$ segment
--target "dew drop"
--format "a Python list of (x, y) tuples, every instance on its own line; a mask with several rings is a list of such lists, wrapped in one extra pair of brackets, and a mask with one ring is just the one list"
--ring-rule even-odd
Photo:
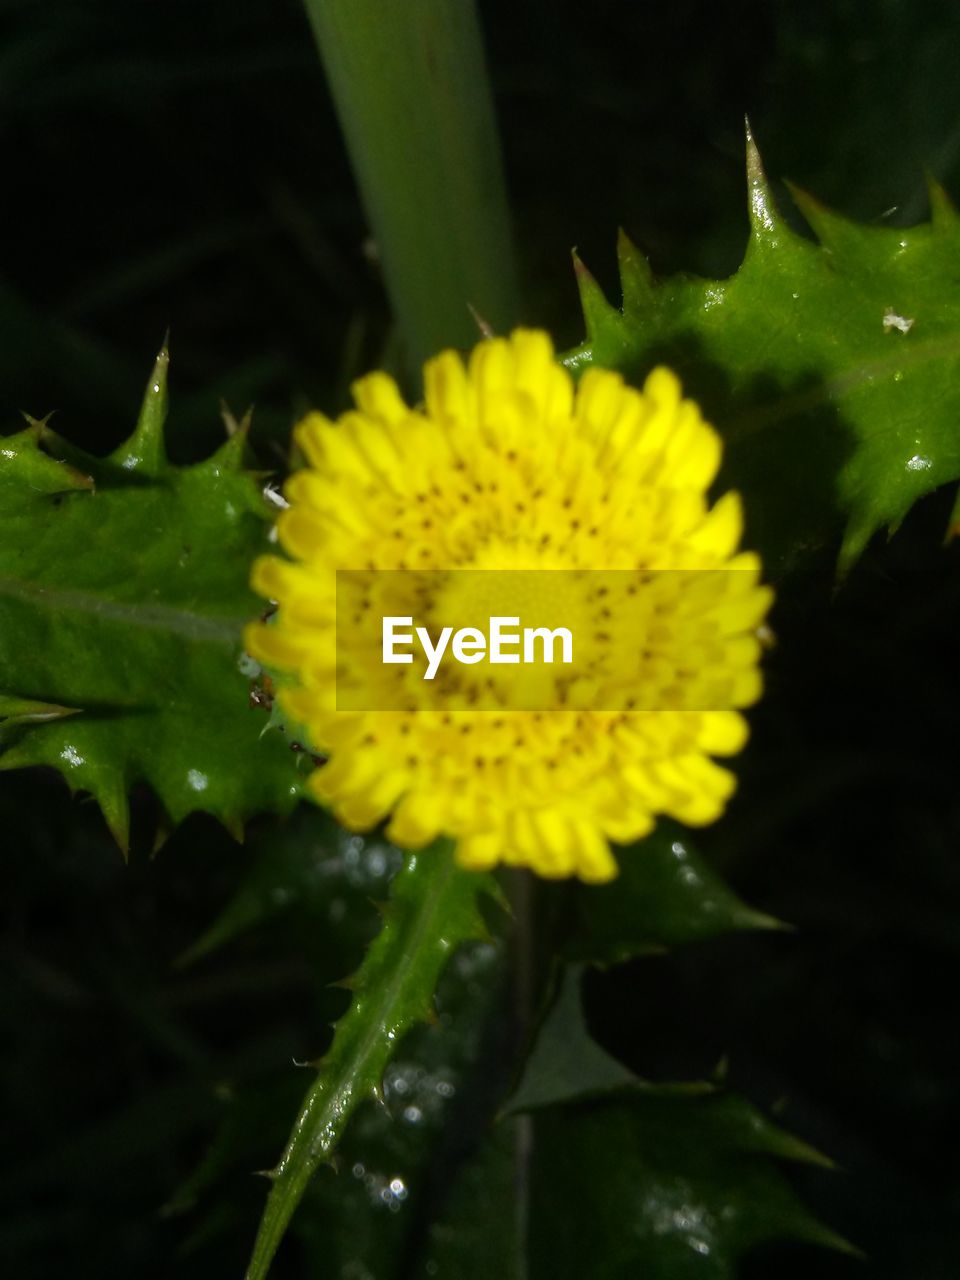
[(910, 471), (925, 471), (930, 469), (933, 465), (931, 459), (921, 454), (916, 454), (906, 461), (906, 469)]

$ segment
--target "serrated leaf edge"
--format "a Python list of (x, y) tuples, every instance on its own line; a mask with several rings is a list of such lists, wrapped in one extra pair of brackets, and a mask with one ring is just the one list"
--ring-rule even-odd
[(405, 1033), (416, 1023), (429, 1023), (433, 1012), (433, 992), (447, 960), (463, 942), (486, 937), (486, 928), (477, 904), (481, 893), (493, 893), (493, 878), (464, 871), (455, 864), (452, 842), (442, 841), (423, 852), (409, 855), (393, 882), (390, 904), (383, 916), (383, 924), (356, 974), (336, 985), (349, 985), (354, 997), (347, 1012), (336, 1025), (332, 1045), (317, 1065), (321, 1071), (305, 1098), (283, 1155), (271, 1174), (272, 1184), (245, 1280), (264, 1280), (289, 1222), (316, 1168), (329, 1160), (352, 1114), (365, 1099), (383, 1103), (382, 1075)]

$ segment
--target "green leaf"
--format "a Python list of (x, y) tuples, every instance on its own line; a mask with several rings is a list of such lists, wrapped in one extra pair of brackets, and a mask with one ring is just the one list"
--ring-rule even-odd
[[(589, 1038), (580, 1004), (578, 972), (565, 974), (558, 999), (544, 1022), (523, 1079), (501, 1124), (454, 1185), (445, 1215), (432, 1226), (422, 1275), (452, 1274), (467, 1280), (493, 1273), (539, 1280), (560, 1274), (618, 1280), (639, 1275), (656, 1280), (734, 1280), (739, 1259), (753, 1246), (775, 1239), (793, 1239), (849, 1251), (851, 1246), (808, 1214), (777, 1167), (778, 1159), (830, 1166), (816, 1150), (771, 1123), (745, 1100), (709, 1083), (651, 1085), (626, 1071)], [(615, 1081), (619, 1083), (597, 1092), (602, 1080)]]
[(844, 1249), (849, 1246), (808, 1214), (773, 1159), (800, 1159), (795, 1140), (764, 1119), (746, 1101), (719, 1091), (699, 1096), (676, 1096), (663, 1086), (586, 1104), (572, 1103), (537, 1113), (534, 1153), (530, 1171), (529, 1256), (535, 1260), (534, 1276), (587, 1275), (601, 1280), (640, 1275), (652, 1280), (733, 1280), (739, 1259), (753, 1246), (776, 1239), (792, 1239)]
[(588, 1033), (583, 1016), (581, 996), (582, 968), (570, 965), (562, 971), (552, 1006), (540, 1029), (520, 1083), (508, 1102), (508, 1114), (548, 1105), (575, 1096), (601, 1092), (633, 1081), (633, 1074), (598, 1045)]
[(297, 763), (280, 734), (262, 736), (263, 716), (249, 707), (249, 685), (240, 669), (242, 625), (260, 606), (246, 583), (252, 558), (267, 546), (270, 515), (255, 478), (241, 468), (245, 433), (237, 432), (208, 460), (192, 466), (175, 466), (166, 459), (163, 442), (168, 357), (165, 349), (157, 359), (134, 434), (105, 460), (72, 448), (41, 422), (0, 441), (0, 507), (5, 531), (0, 553), (0, 741), (0, 769), (47, 763), (60, 770), (72, 788), (95, 796), (117, 841), (126, 849), (129, 829), (128, 789), (140, 780), (153, 787), (173, 824), (195, 810), (209, 811), (239, 835), (245, 818), (259, 811), (289, 811), (300, 791)]
[(618, 879), (610, 885), (570, 886), (569, 921), (564, 950), (570, 958), (606, 964), (619, 962), (639, 955), (660, 952), (669, 947), (712, 938), (728, 932), (786, 927), (774, 918), (746, 905), (708, 864), (684, 830), (668, 820), (661, 820), (651, 835), (621, 855)]
[[(476, 1095), (487, 1096), (491, 1066), (496, 1070), (501, 1046), (487, 1044), (490, 1014), (503, 1014), (506, 947), (500, 939), (465, 944), (448, 963), (435, 990), (436, 1018), (411, 1028), (382, 1076), (382, 1102), (361, 1101), (335, 1151), (336, 1167), (319, 1168), (290, 1227), (291, 1245), (308, 1274), (368, 1274), (383, 1280), (398, 1273), (398, 1264), (420, 1232), (425, 1203), (446, 1185), (439, 1166), (452, 1161), (464, 1127), (476, 1128)], [(312, 806), (300, 806), (291, 820), (260, 825), (240, 856), (252, 868), (235, 901), (257, 906), (257, 949), (275, 950), (275, 942), (264, 941), (264, 923), (282, 918), (284, 954), (305, 956), (320, 979), (342, 975), (344, 956), (360, 958), (383, 923), (369, 898), (385, 898), (403, 856), (379, 836), (357, 837), (338, 830), (329, 815)], [(229, 1253), (243, 1224), (237, 1190), (250, 1184), (250, 1171), (263, 1165), (265, 1152), (278, 1148), (301, 1099), (305, 1072), (260, 1049), (257, 1070), (216, 1077), (219, 1121), (199, 1164), (171, 1198), (167, 1212), (193, 1211), (190, 1244), (203, 1240), (211, 1250)], [(222, 957), (204, 967), (204, 983), (230, 959)], [(221, 919), (238, 923), (238, 913), (229, 907)], [(273, 854), (277, 865), (271, 880), (268, 865)]]
[(289, 1222), (318, 1164), (329, 1160), (355, 1110), (366, 1100), (382, 1101), (382, 1076), (407, 1030), (432, 1018), (434, 989), (448, 960), (461, 943), (487, 935), (477, 902), (482, 891), (497, 896), (496, 882), (486, 875), (469, 874), (456, 866), (450, 842), (441, 842), (422, 853), (410, 855), (393, 882), (389, 908), (385, 912), (383, 926), (355, 975), (344, 983), (356, 994), (349, 1010), (337, 1024), (331, 1048), (320, 1064), (320, 1074), (306, 1097), (284, 1153), (271, 1175), (273, 1182), (247, 1274), (247, 1280), (263, 1280)]
[(292, 1226), (302, 1256), (306, 1245), (317, 1274), (371, 1276), (379, 1280), (409, 1276), (406, 1257), (422, 1243), (423, 1226), (445, 1199), (450, 1172), (460, 1167), (462, 1148), (474, 1144), (478, 1113), (486, 1109), (491, 1072), (498, 1072), (497, 1047), (489, 1044), (491, 1015), (502, 1026), (506, 949), (501, 943), (468, 943), (448, 965), (437, 989), (437, 1022), (414, 1028), (383, 1076), (384, 1107), (367, 1102), (358, 1107), (337, 1153), (337, 1169), (320, 1169)]
[[(214, 952), (250, 930), (262, 931), (267, 922), (283, 915), (289, 930), (292, 914), (300, 917), (300, 927), (316, 935), (319, 920), (329, 933), (332, 923), (338, 924), (338, 935), (350, 934), (362, 953), (380, 924), (370, 901), (386, 897), (388, 884), (402, 863), (401, 851), (376, 835), (363, 837), (345, 832), (326, 811), (311, 806), (301, 806), (290, 820), (274, 824), (246, 847), (257, 856), (245, 868), (232, 894), (211, 925), (180, 955), (178, 963), (183, 968)], [(367, 930), (367, 916), (373, 919)]]
[(748, 135), (747, 162), (751, 230), (743, 265), (728, 281), (679, 276), (657, 283), (645, 259), (622, 234), (618, 245), (623, 311), (611, 308), (588, 271), (576, 262), (588, 340), (566, 358), (575, 371), (594, 364), (616, 368), (639, 381), (656, 362), (671, 364), (726, 440), (723, 482), (745, 493), (749, 540), (775, 563), (787, 563), (842, 533), (840, 568), (850, 568), (874, 532), (885, 526), (895, 529), (917, 499), (960, 476), (960, 300), (956, 264), (960, 250), (960, 220), (940, 189), (933, 188), (931, 222), (907, 229), (857, 225), (794, 189), (793, 197), (819, 239), (816, 243), (793, 231), (773, 201), (755, 145)]

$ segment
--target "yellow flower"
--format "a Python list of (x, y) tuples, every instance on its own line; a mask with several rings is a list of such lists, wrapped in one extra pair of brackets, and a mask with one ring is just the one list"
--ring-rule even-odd
[[(739, 752), (748, 734), (739, 710), (760, 696), (758, 629), (773, 597), (759, 582), (759, 557), (738, 551), (742, 522), (739, 498), (729, 493), (710, 507), (705, 496), (719, 466), (721, 442), (667, 368), (656, 368), (640, 392), (609, 371), (589, 369), (576, 388), (543, 332), (518, 330), (507, 339), (484, 340), (465, 361), (447, 350), (425, 365), (425, 404), (408, 408), (391, 377), (375, 372), (353, 385), (356, 408), (334, 423), (315, 413), (301, 421), (294, 436), (309, 465), (290, 478), (277, 535), (289, 558), (263, 557), (253, 568), (253, 588), (280, 606), (274, 619), (247, 628), (246, 647), (278, 678), (280, 706), (327, 759), (310, 777), (311, 790), (350, 829), (366, 830), (389, 816), (388, 836), (402, 847), (421, 848), (442, 834), (456, 839), (458, 862), (472, 869), (501, 863), (529, 866), (543, 876), (605, 881), (617, 875), (609, 842), (627, 843), (649, 833), (659, 813), (696, 825), (716, 820), (734, 788), (734, 777), (710, 759)], [(643, 625), (616, 680), (629, 671), (635, 697), (597, 707), (583, 691), (600, 685), (581, 678), (575, 699), (551, 667), (538, 686), (539, 710), (513, 710), (506, 686), (488, 680), (482, 710), (467, 686), (475, 667), (464, 667), (442, 687), (409, 678), (410, 667), (400, 669), (407, 704), (376, 709), (337, 709), (336, 680), (383, 681), (377, 652), (359, 644), (337, 651), (335, 570), (365, 571), (370, 578), (352, 603), (409, 615), (409, 601), (388, 598), (409, 580), (397, 571), (558, 571), (565, 607), (586, 609), (576, 593), (597, 592), (589, 571), (642, 571), (650, 585)], [(471, 591), (453, 586), (446, 599), (463, 605)]]

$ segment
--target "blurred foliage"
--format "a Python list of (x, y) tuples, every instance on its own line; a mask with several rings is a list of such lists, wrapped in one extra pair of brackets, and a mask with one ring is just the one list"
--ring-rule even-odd
[(716, 937), (730, 932), (783, 927), (776, 919), (744, 904), (700, 854), (693, 839), (678, 824), (663, 818), (649, 837), (621, 854), (619, 876), (610, 885), (587, 887), (577, 884), (544, 890), (544, 898), (551, 894), (562, 900), (554, 908), (563, 923), (564, 951), (568, 957), (602, 965), (666, 951), (670, 947)]
[[(959, 1064), (943, 994), (958, 978), (960, 806), (956, 786), (958, 547), (937, 551), (954, 495), (941, 491), (919, 503), (889, 546), (875, 539), (838, 595), (830, 574), (799, 575), (777, 601), (767, 683), (729, 818), (683, 847), (706, 896), (666, 929), (662, 913), (621, 915), (628, 897), (596, 909), (634, 927), (604, 956), (580, 891), (537, 894), (529, 937), (535, 979), (560, 937), (579, 958), (630, 959), (584, 977), (589, 1032), (615, 1062), (653, 1082), (706, 1079), (726, 1054), (728, 1087), (840, 1163), (840, 1175), (801, 1162), (778, 1174), (822, 1220), (866, 1251), (867, 1264), (804, 1244), (761, 1244), (740, 1262), (743, 1279), (949, 1280), (960, 1252), (951, 1133), (960, 1119)], [(256, 400), (251, 440), (261, 468), (282, 467), (291, 418), (308, 402), (336, 410), (354, 373), (393, 358), (377, 269), (300, 2), (2, 0), (0, 4), (0, 139), (6, 183), (0, 275), (0, 431), (19, 431), (19, 412), (62, 411), (70, 436), (100, 458), (126, 438), (148, 358), (169, 324), (175, 358), (168, 446), (173, 462), (196, 464), (222, 445), (221, 396), (238, 412)], [(151, 861), (158, 802), (147, 790), (134, 791), (130, 866), (125, 868), (93, 805), (72, 800), (52, 772), (0, 776), (6, 963), (0, 971), (6, 1152), (0, 1254), (19, 1277), (228, 1277), (242, 1273), (267, 1185), (250, 1173), (273, 1165), (309, 1077), (291, 1063), (321, 1056), (350, 997), (327, 985), (355, 969), (377, 928), (397, 852), (342, 835), (318, 812), (252, 825), (243, 848), (202, 814), (188, 820)], [(660, 274), (686, 269), (717, 277), (737, 269), (748, 233), (742, 174), (742, 115), (748, 111), (770, 175), (787, 175), (848, 216), (908, 227), (926, 216), (924, 170), (960, 193), (960, 83), (953, 70), (960, 12), (944, 0), (681, 3), (662, 7), (481, 0), (525, 274), (526, 314), (570, 345), (581, 337), (574, 277), (562, 267), (572, 244), (615, 298), (614, 227), (619, 221)], [(531, 1116), (495, 1123), (530, 1019), (497, 941), (466, 947), (440, 982), (438, 1023), (409, 1035), (383, 1081), (388, 1109), (363, 1104), (333, 1168), (318, 1173), (274, 1271), (282, 1277), (466, 1275), (464, 1258), (508, 1275), (491, 1223), (511, 1199), (518, 1142), (530, 1141)], [(557, 1213), (584, 1192), (577, 1175), (666, 1167), (649, 1117), (627, 1121), (614, 1101), (598, 1108), (565, 1102), (591, 1161), (535, 1185), (542, 1213)], [(730, 937), (703, 926), (710, 894), (725, 914), (747, 902), (796, 928)], [(549, 1157), (552, 1125), (575, 1131), (549, 1107), (537, 1123)]]
[(760, 1241), (787, 1236), (844, 1250), (849, 1247), (810, 1217), (777, 1170), (775, 1159), (822, 1163), (819, 1154), (779, 1129), (717, 1083), (649, 1085), (595, 1046), (582, 1018), (579, 970), (564, 973), (506, 1115), (473, 1162), (461, 1171), (445, 1216), (432, 1225), (425, 1274), (469, 1277), (582, 1275), (615, 1277), (639, 1274), (660, 1278), (736, 1276), (739, 1255)]

